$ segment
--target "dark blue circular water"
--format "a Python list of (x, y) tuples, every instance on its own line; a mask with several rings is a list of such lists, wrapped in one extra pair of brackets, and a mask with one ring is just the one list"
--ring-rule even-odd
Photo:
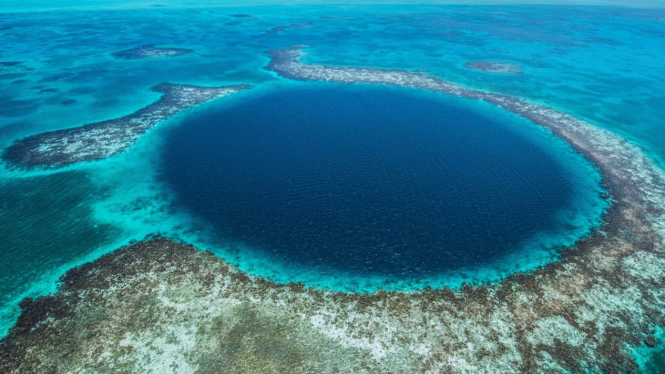
[(207, 221), (220, 240), (239, 242), (287, 263), (357, 274), (380, 274), (395, 277), (429, 274), (490, 263), (508, 252), (520, 249), (523, 242), (541, 231), (557, 229), (556, 214), (573, 200), (574, 190), (555, 160), (525, 136), (510, 130), (510, 115), (491, 118), (466, 103), (405, 90), (362, 86), (288, 89), (245, 99), (234, 105), (194, 114), (168, 133), (160, 175), (176, 195), (175, 205)]

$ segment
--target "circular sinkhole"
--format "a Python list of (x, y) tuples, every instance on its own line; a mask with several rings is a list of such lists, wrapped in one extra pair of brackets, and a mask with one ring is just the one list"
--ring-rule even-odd
[[(206, 223), (218, 243), (239, 243), (246, 258), (258, 258), (311, 269), (316, 272), (401, 279), (417, 279), (509, 261), (523, 262), (530, 258), (554, 258), (557, 249), (585, 235), (600, 218), (599, 178), (589, 163), (559, 139), (523, 119), (478, 102), (412, 90), (361, 85), (347, 86), (331, 84), (283, 89), (246, 95), (243, 100), (197, 112), (167, 131), (160, 169), (161, 179), (174, 195), (174, 205)], [(539, 256), (518, 255), (526, 250), (547, 253)], [(530, 265), (522, 263), (513, 267), (522, 269)]]

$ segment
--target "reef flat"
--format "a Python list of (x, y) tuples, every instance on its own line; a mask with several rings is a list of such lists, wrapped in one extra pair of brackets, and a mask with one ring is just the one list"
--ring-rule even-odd
[(21, 302), (22, 314), (8, 336), (0, 342), (0, 371), (11, 373), (54, 372), (370, 372), (539, 373), (582, 372), (630, 373), (638, 370), (628, 351), (633, 346), (655, 346), (654, 325), (665, 326), (665, 253), (665, 174), (646, 157), (641, 149), (618, 136), (558, 110), (511, 97), (469, 89), (427, 75), (405, 71), (319, 66), (299, 63), (300, 47), (270, 52), (274, 59), (267, 68), (292, 79), (407, 86), (486, 101), (539, 124), (563, 139), (597, 166), (613, 201), (600, 228), (591, 236), (563, 252), (560, 260), (529, 273), (514, 274), (498, 283), (478, 286), (464, 285), (460, 290), (430, 289), (414, 292), (345, 293), (305, 287), (301, 284), (282, 285), (244, 273), (214, 255), (159, 237), (126, 247), (66, 273), (57, 294)]
[(522, 74), (522, 68), (519, 66), (514, 64), (497, 62), (485, 61), (472, 61), (474, 62), (469, 62), (464, 65), (465, 67), (470, 69), (483, 71), (495, 73), (510, 74)]
[(2, 157), (11, 167), (28, 168), (56, 168), (79, 162), (105, 159), (124, 151), (132, 145), (141, 135), (160, 122), (183, 110), (201, 103), (231, 94), (251, 87), (247, 85), (240, 85), (217, 87), (205, 87), (164, 83), (152, 88), (153, 91), (165, 93), (160, 100), (129, 115), (119, 118), (72, 128), (38, 134), (18, 140), (3, 151)]
[(148, 58), (171, 57), (184, 55), (194, 52), (190, 49), (176, 48), (164, 48), (148, 45), (120, 51), (113, 53), (111, 56), (122, 59), (139, 59)]

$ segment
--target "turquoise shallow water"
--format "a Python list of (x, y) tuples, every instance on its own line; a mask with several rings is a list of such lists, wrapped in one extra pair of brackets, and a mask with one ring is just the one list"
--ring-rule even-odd
[[(123, 116), (147, 105), (160, 97), (148, 88), (162, 82), (213, 85), (251, 83), (255, 88), (180, 114), (152, 131), (129, 152), (102, 162), (70, 168), (63, 172), (34, 172), (0, 171), (0, 242), (1, 250), (0, 323), (4, 331), (15, 321), (21, 297), (53, 291), (57, 277), (68, 268), (158, 230), (213, 250), (248, 270), (280, 280), (301, 279), (311, 284), (366, 291), (378, 287), (424, 287), (413, 278), (405, 283), (386, 285), (382, 279), (350, 279), (347, 274), (322, 274), (276, 262), (268, 266), (240, 246), (219, 246), (205, 222), (186, 212), (174, 208), (173, 191), (159, 181), (155, 171), (162, 160), (158, 149), (166, 144), (166, 134), (199, 113), (219, 109), (276, 89), (300, 87), (301, 83), (286, 82), (263, 69), (268, 61), (266, 50), (308, 43), (306, 61), (312, 63), (403, 69), (427, 69), (430, 74), (474, 88), (518, 96), (569, 112), (615, 132), (644, 147), (657, 163), (665, 159), (665, 135), (661, 120), (665, 115), (663, 88), (665, 81), (665, 11), (654, 9), (628, 9), (601, 7), (513, 6), (313, 6), (175, 9), (167, 8), (102, 11), (0, 13), (0, 61), (19, 61), (23, 64), (0, 67), (0, 147), (26, 135)], [(603, 207), (595, 189), (579, 187), (597, 185), (597, 175), (569, 149), (547, 134), (527, 125), (515, 129), (542, 145), (572, 175), (583, 175), (574, 184), (590, 194), (576, 202), (574, 211), (585, 213), (567, 218), (579, 228), (592, 227)], [(196, 53), (171, 59), (122, 61), (110, 57), (111, 52), (146, 44), (193, 48)], [(506, 260), (512, 267), (496, 267), (444, 279), (438, 285), (501, 277), (518, 263), (525, 269), (553, 258), (551, 251), (532, 252), (547, 255), (520, 261)], [(464, 69), (466, 61), (488, 60), (520, 64), (524, 75), (499, 75)], [(312, 26), (264, 34), (275, 26), (312, 22)], [(499, 110), (475, 104), (475, 110), (490, 112)], [(240, 13), (254, 16), (245, 19), (231, 16)]]

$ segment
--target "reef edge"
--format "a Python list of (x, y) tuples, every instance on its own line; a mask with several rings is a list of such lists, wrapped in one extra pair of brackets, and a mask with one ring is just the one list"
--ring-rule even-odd
[(239, 85), (216, 87), (205, 87), (164, 83), (153, 87), (151, 91), (163, 93), (162, 97), (157, 101), (129, 115), (118, 118), (71, 128), (36, 134), (16, 141), (2, 152), (1, 158), (7, 162), (10, 168), (29, 169), (37, 168), (44, 169), (54, 169), (80, 162), (100, 160), (119, 154), (130, 147), (147, 131), (162, 121), (187, 108), (243, 90), (250, 89), (251, 85)]

